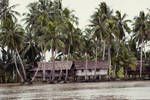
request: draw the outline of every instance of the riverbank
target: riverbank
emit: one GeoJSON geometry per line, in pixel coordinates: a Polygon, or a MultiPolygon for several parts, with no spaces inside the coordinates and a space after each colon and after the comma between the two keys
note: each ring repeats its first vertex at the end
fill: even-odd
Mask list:
{"type": "MultiPolygon", "coordinates": [[[[128,87],[137,86],[142,86],[142,84],[147,85],[145,86],[150,86],[150,80],[143,80],[145,81],[141,80],[129,80],[127,81],[121,80],[117,81],[108,81],[94,82],[73,82],[69,83],[71,82],[66,83],[62,83],[52,84],[51,85],[60,85],[65,84],[63,85],[71,84],[105,84],[109,85],[110,83],[110,88],[112,85],[116,86],[114,85],[120,83],[122,85],[128,83],[127,85],[128,87]]],[[[41,85],[50,85],[49,83],[35,82],[31,84],[24,84],[18,83],[14,83],[0,84],[0,87],[6,87],[21,86],[32,86],[36,85],[34,86],[41,85]]],[[[105,85],[101,85],[103,86],[105,85]]]]}
{"type": "Polygon", "coordinates": [[[141,100],[145,99],[149,100],[150,98],[149,92],[150,90],[150,81],[123,81],[117,82],[119,81],[114,81],[112,82],[101,82],[81,83],[77,83],[57,84],[36,84],[20,86],[13,86],[13,84],[11,84],[11,86],[4,85],[4,87],[0,87],[0,99],[3,100],[19,100],[23,99],[28,100],[52,100],[121,100],[135,100],[139,99],[141,100]]]}
{"type": "Polygon", "coordinates": [[[0,83],[0,87],[5,87],[16,86],[20,86],[22,84],[20,83],[2,83],[1,85],[0,83]]]}

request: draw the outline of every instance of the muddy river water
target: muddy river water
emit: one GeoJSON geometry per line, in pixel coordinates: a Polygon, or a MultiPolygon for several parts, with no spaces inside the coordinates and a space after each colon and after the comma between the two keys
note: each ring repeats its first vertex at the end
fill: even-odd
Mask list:
{"type": "Polygon", "coordinates": [[[139,81],[137,82],[108,82],[90,83],[77,83],[59,84],[41,84],[35,85],[35,84],[28,86],[0,86],[0,100],[114,100],[119,99],[117,100],[123,99],[127,100],[146,99],[150,100],[150,81],[139,81]]]}

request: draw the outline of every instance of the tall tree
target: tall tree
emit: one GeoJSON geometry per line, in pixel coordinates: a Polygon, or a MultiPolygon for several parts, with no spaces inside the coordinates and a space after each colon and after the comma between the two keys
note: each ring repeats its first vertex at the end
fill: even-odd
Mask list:
{"type": "Polygon", "coordinates": [[[149,34],[147,32],[149,29],[149,23],[148,14],[145,14],[145,12],[141,11],[139,15],[139,17],[138,15],[135,19],[134,25],[133,23],[134,27],[133,31],[137,34],[135,34],[135,38],[137,39],[138,44],[140,47],[140,76],[142,79],[142,75],[143,63],[142,65],[143,61],[143,51],[144,53],[143,49],[145,45],[145,43],[147,39],[149,34]]]}
{"type": "MultiPolygon", "coordinates": [[[[10,13],[6,13],[5,19],[4,17],[2,21],[1,19],[2,23],[2,30],[0,38],[1,38],[1,44],[5,47],[6,47],[14,52],[14,59],[15,63],[17,61],[15,60],[18,55],[18,58],[20,61],[22,67],[24,79],[23,80],[21,74],[19,74],[20,73],[19,70],[17,70],[18,73],[20,77],[21,77],[22,81],[26,80],[26,72],[21,58],[19,52],[20,49],[21,51],[24,35],[24,31],[20,25],[16,24],[16,21],[15,23],[10,13]]],[[[19,69],[17,67],[16,65],[16,69],[19,69]]]]}
{"type": "Polygon", "coordinates": [[[96,8],[96,10],[92,16],[91,15],[92,21],[91,19],[91,24],[90,26],[94,29],[92,29],[94,32],[93,36],[94,35],[95,38],[96,36],[97,40],[101,41],[103,44],[103,52],[102,59],[105,60],[106,42],[107,40],[106,39],[108,34],[107,34],[106,30],[107,30],[104,26],[104,25],[106,22],[106,20],[112,16],[112,12],[105,2],[101,2],[103,3],[100,3],[99,8],[96,8]]]}
{"type": "Polygon", "coordinates": [[[29,6],[29,8],[30,12],[26,14],[27,17],[25,19],[27,26],[35,38],[35,42],[37,42],[41,48],[43,58],[45,59],[45,52],[49,50],[51,50],[52,54],[51,53],[53,66],[52,75],[52,80],[54,80],[55,66],[55,61],[56,51],[61,49],[63,47],[62,34],[61,29],[62,31],[62,24],[64,20],[63,19],[63,14],[62,5],[60,0],[54,0],[53,2],[50,0],[39,0],[38,2],[32,3],[29,6]]]}

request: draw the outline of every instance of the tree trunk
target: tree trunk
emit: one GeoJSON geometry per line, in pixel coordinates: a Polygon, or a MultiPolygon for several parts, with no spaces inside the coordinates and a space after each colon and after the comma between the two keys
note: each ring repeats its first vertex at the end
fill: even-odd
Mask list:
{"type": "Polygon", "coordinates": [[[24,67],[23,62],[17,49],[16,48],[16,52],[20,61],[23,72],[25,81],[26,81],[27,77],[26,76],[26,72],[24,67]]]}
{"type": "Polygon", "coordinates": [[[106,45],[104,40],[103,42],[103,54],[102,59],[104,62],[105,58],[105,53],[106,45]]]}
{"type": "Polygon", "coordinates": [[[7,75],[5,71],[4,74],[4,83],[7,83],[7,75]]]}
{"type": "Polygon", "coordinates": [[[15,77],[15,73],[14,68],[13,66],[13,70],[12,75],[13,73],[12,78],[14,81],[15,77]]]}
{"type": "Polygon", "coordinates": [[[45,69],[45,64],[44,64],[46,60],[45,50],[44,47],[41,46],[42,52],[42,58],[43,62],[42,60],[42,65],[43,71],[42,69],[43,81],[47,80],[45,78],[45,72],[46,74],[45,69]]]}
{"type": "Polygon", "coordinates": [[[142,71],[143,67],[142,69],[143,65],[142,67],[143,59],[143,45],[144,47],[143,43],[144,45],[143,40],[142,38],[141,50],[140,55],[140,78],[142,78],[142,71]]]}
{"type": "MultiPolygon", "coordinates": [[[[115,62],[114,72],[115,78],[118,78],[117,71],[117,66],[115,62]]],[[[119,48],[116,48],[117,50],[116,58],[118,59],[119,52],[119,48]]]]}
{"type": "Polygon", "coordinates": [[[123,70],[124,70],[124,78],[127,79],[128,79],[128,77],[127,68],[125,66],[123,70]]]}
{"type": "Polygon", "coordinates": [[[46,76],[45,65],[43,63],[43,68],[44,66],[43,71],[43,81],[46,81],[46,76]]]}
{"type": "Polygon", "coordinates": [[[70,54],[70,44],[69,46],[68,51],[67,62],[69,60],[70,54]]]}
{"type": "MultiPolygon", "coordinates": [[[[69,61],[70,53],[70,44],[68,50],[67,63],[68,64],[69,64],[68,61],[69,61]]],[[[68,69],[66,69],[66,73],[65,80],[69,79],[68,78],[68,69]]],[[[70,65],[68,65],[68,66],[69,66],[70,65]]]]}
{"type": "Polygon", "coordinates": [[[17,72],[21,80],[21,82],[24,82],[24,80],[19,70],[16,62],[16,57],[14,53],[14,57],[13,57],[16,69],[17,72]]]}
{"type": "Polygon", "coordinates": [[[97,45],[96,48],[96,57],[95,61],[96,65],[94,71],[95,69],[94,73],[94,77],[96,80],[96,71],[98,59],[97,58],[98,54],[97,53],[97,45]]]}
{"type": "Polygon", "coordinates": [[[111,66],[111,45],[109,45],[108,50],[108,59],[109,65],[109,69],[108,74],[110,79],[111,66]]]}
{"type": "Polygon", "coordinates": [[[59,80],[63,79],[62,78],[62,70],[61,68],[59,76],[59,80]]]}
{"type": "Polygon", "coordinates": [[[32,78],[31,82],[34,80],[39,70],[39,65],[38,68],[37,68],[35,73],[33,77],[32,78]]]}
{"type": "MultiPolygon", "coordinates": [[[[145,61],[147,59],[147,55],[146,52],[144,52],[144,57],[145,61]]],[[[144,48],[143,46],[144,51],[147,51],[146,50],[146,49],[144,45],[146,44],[144,42],[143,44],[144,48]]]]}
{"type": "MultiPolygon", "coordinates": [[[[62,80],[63,72],[61,68],[59,76],[59,80],[62,80]]],[[[61,60],[63,63],[64,59],[64,58],[62,58],[61,60]]],[[[64,55],[63,54],[63,56],[64,56],[64,55]]]]}
{"type": "Polygon", "coordinates": [[[52,72],[52,81],[54,81],[55,77],[55,60],[54,53],[54,49],[52,47],[52,67],[53,65],[52,72]]]}
{"type": "Polygon", "coordinates": [[[85,68],[86,66],[85,71],[86,71],[85,74],[85,80],[87,80],[87,70],[88,62],[87,53],[85,53],[86,59],[86,63],[85,68]]]}

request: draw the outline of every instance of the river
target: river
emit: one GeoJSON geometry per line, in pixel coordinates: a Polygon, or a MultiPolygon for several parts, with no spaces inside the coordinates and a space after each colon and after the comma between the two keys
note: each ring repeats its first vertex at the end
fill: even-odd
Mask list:
{"type": "Polygon", "coordinates": [[[150,81],[136,81],[134,82],[108,82],[90,83],[77,83],[59,84],[41,84],[26,86],[6,86],[0,87],[0,100],[114,100],[118,99],[118,100],[122,99],[129,100],[144,99],[148,99],[150,100],[150,81]]]}

